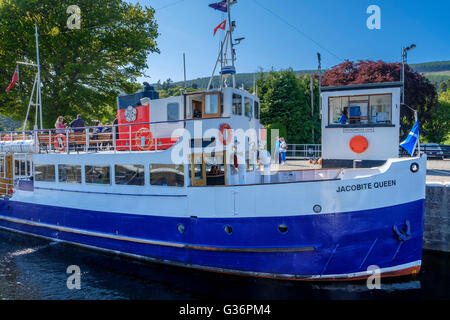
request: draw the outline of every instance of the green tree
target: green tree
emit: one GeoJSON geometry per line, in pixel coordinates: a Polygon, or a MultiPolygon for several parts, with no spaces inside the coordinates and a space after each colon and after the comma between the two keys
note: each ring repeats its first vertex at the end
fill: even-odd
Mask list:
{"type": "MultiPolygon", "coordinates": [[[[74,3],[68,0],[0,0],[0,88],[6,88],[11,80],[17,61],[36,62],[36,54],[34,30],[37,23],[40,35],[39,39],[42,87],[43,119],[46,127],[52,127],[57,116],[62,115],[71,119],[79,112],[87,119],[111,119],[115,117],[117,94],[135,92],[139,87],[135,81],[147,67],[147,57],[149,53],[158,52],[155,40],[158,34],[153,9],[120,0],[78,0],[76,4],[81,8],[81,28],[69,30],[67,26],[69,16],[66,12],[67,8],[74,3]]],[[[35,70],[29,67],[20,67],[20,83],[8,94],[0,92],[0,112],[18,120],[24,119],[33,82],[35,70]]]]}
{"type": "Polygon", "coordinates": [[[318,80],[314,81],[315,92],[314,101],[315,106],[314,119],[311,115],[310,76],[305,76],[297,77],[292,70],[287,70],[278,72],[272,71],[265,74],[260,72],[257,80],[258,94],[261,100],[261,123],[267,127],[286,128],[286,139],[289,144],[300,143],[313,143],[312,136],[312,128],[316,129],[314,142],[318,142],[320,135],[319,105],[318,90],[318,80]]]}
{"type": "Polygon", "coordinates": [[[448,138],[450,131],[450,89],[446,89],[448,90],[439,95],[439,99],[438,106],[432,117],[432,120],[427,123],[425,128],[427,131],[427,135],[426,137],[429,142],[439,143],[443,143],[448,138]]]}

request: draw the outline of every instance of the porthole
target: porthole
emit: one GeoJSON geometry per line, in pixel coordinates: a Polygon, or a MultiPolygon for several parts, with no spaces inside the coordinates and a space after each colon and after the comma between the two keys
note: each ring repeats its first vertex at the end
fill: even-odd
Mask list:
{"type": "Polygon", "coordinates": [[[316,205],[313,207],[313,211],[316,213],[320,213],[322,211],[322,207],[320,205],[316,205]]]}
{"type": "Polygon", "coordinates": [[[285,234],[287,233],[288,229],[288,227],[284,224],[282,224],[278,226],[278,229],[280,233],[285,234]]]}
{"type": "Polygon", "coordinates": [[[415,163],[411,164],[410,168],[411,172],[415,173],[418,172],[420,167],[419,168],[419,164],[415,163]]]}
{"type": "Polygon", "coordinates": [[[178,224],[177,228],[180,234],[183,234],[185,232],[185,228],[183,224],[178,224]]]}
{"type": "Polygon", "coordinates": [[[228,225],[224,227],[224,231],[228,234],[231,235],[232,233],[232,227],[228,225]]]}

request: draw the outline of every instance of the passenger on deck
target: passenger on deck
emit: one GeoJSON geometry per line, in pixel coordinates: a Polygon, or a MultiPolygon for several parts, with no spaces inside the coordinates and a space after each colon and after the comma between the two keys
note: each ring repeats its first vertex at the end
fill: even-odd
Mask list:
{"type": "Polygon", "coordinates": [[[64,129],[66,125],[64,124],[64,120],[63,116],[59,116],[55,124],[56,132],[58,134],[64,134],[64,129]]]}
{"type": "Polygon", "coordinates": [[[83,120],[81,115],[79,114],[78,114],[76,119],[71,122],[69,126],[73,129],[73,132],[82,132],[85,130],[83,129],[76,129],[79,128],[84,128],[85,126],[84,120],[83,120]]]}
{"type": "Polygon", "coordinates": [[[103,131],[103,126],[101,122],[97,120],[94,123],[94,127],[95,127],[93,131],[95,133],[102,133],[103,131]]]}

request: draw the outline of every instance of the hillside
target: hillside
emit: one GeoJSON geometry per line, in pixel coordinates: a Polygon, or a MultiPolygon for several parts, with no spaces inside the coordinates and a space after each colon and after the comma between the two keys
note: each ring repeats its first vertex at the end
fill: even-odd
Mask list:
{"type": "Polygon", "coordinates": [[[1,115],[0,116],[0,131],[13,131],[16,129],[21,127],[23,123],[15,121],[5,116],[1,115]]]}
{"type": "MultiPolygon", "coordinates": [[[[435,62],[431,62],[416,64],[411,64],[410,67],[415,71],[424,74],[434,85],[438,87],[440,83],[450,78],[450,61],[439,61],[435,62]]],[[[258,75],[255,73],[240,73],[236,75],[236,83],[238,87],[245,86],[245,88],[253,88],[254,79],[258,75]]],[[[188,87],[202,89],[206,88],[210,78],[207,77],[188,80],[186,84],[188,87]]],[[[299,70],[294,72],[298,75],[303,74],[312,74],[317,72],[317,70],[299,70]]],[[[217,75],[213,81],[213,87],[217,87],[219,79],[217,75]]],[[[184,82],[173,82],[173,86],[184,86],[184,82]]]]}

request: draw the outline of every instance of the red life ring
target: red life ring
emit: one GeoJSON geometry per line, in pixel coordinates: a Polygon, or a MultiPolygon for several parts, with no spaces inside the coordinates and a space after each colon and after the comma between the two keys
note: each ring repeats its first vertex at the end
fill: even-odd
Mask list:
{"type": "Polygon", "coordinates": [[[153,136],[149,129],[146,128],[142,128],[137,132],[136,137],[136,146],[141,150],[150,150],[152,147],[153,140],[153,136]],[[144,145],[141,144],[141,138],[144,137],[144,145]],[[148,142],[147,144],[147,140],[149,140],[148,142]]]}
{"type": "Polygon", "coordinates": [[[63,134],[58,134],[54,139],[54,146],[57,151],[62,152],[66,150],[67,143],[67,139],[65,135],[63,134]]]}
{"type": "Polygon", "coordinates": [[[221,143],[225,146],[229,144],[231,142],[232,136],[232,132],[231,128],[229,124],[224,123],[224,124],[221,125],[220,130],[220,139],[221,143]],[[225,130],[228,130],[228,136],[226,142],[224,139],[224,135],[223,135],[225,130]]]}

